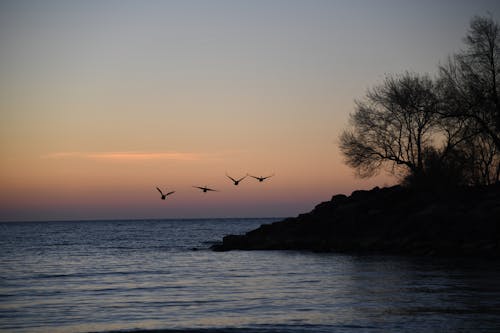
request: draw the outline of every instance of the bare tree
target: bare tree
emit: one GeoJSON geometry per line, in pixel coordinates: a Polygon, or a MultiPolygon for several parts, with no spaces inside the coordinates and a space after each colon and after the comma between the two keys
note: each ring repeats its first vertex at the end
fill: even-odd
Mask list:
{"type": "Polygon", "coordinates": [[[442,88],[443,112],[444,117],[461,119],[469,122],[471,126],[479,129],[481,134],[489,135],[496,148],[500,150],[500,26],[490,17],[474,17],[471,21],[470,28],[464,40],[466,49],[448,60],[446,64],[440,67],[440,84],[442,88]]]}
{"type": "Polygon", "coordinates": [[[463,142],[460,148],[466,160],[466,166],[470,169],[466,170],[469,185],[489,185],[499,181],[500,179],[500,153],[490,136],[483,133],[480,133],[463,142]]]}
{"type": "Polygon", "coordinates": [[[389,166],[392,173],[404,177],[406,182],[415,183],[424,182],[433,183],[442,181],[441,185],[468,185],[489,184],[500,181],[500,26],[489,17],[474,17],[471,21],[470,28],[464,40],[466,49],[450,58],[440,69],[438,80],[431,80],[428,76],[410,73],[388,78],[380,85],[368,91],[364,99],[356,102],[356,110],[350,117],[350,127],[340,135],[340,147],[348,165],[354,168],[360,177],[369,177],[377,173],[384,166],[389,166]]]}
{"type": "Polygon", "coordinates": [[[358,175],[362,177],[370,177],[377,173],[383,165],[388,165],[394,174],[403,173],[409,173],[420,177],[424,172],[424,154],[426,149],[434,144],[435,135],[440,126],[438,109],[439,101],[434,91],[434,84],[430,77],[409,73],[398,76],[388,77],[382,84],[368,91],[365,99],[361,101],[356,101],[356,111],[350,115],[350,128],[344,131],[340,137],[340,149],[346,159],[346,163],[355,169],[358,175]]]}

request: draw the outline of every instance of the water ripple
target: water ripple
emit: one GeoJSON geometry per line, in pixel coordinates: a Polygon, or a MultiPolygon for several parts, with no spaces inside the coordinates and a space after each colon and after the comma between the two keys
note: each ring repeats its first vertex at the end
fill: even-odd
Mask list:
{"type": "Polygon", "coordinates": [[[245,232],[268,220],[210,220],[166,221],[145,221],[28,223],[1,224],[0,240],[0,332],[180,332],[222,333],[227,332],[455,332],[498,332],[500,321],[500,268],[494,262],[460,259],[447,260],[375,256],[358,256],[308,253],[293,251],[230,252],[190,251],[191,247],[206,248],[210,239],[221,239],[224,234],[245,232]]]}

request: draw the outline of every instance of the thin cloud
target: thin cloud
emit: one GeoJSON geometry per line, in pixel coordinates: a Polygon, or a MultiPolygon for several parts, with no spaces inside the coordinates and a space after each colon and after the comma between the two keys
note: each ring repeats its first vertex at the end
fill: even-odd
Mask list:
{"type": "Polygon", "coordinates": [[[43,158],[56,159],[81,159],[98,160],[121,161],[133,161],[156,160],[166,160],[189,161],[199,160],[205,157],[205,154],[181,152],[55,152],[43,156],[43,158]]]}
{"type": "Polygon", "coordinates": [[[120,160],[172,160],[191,161],[200,159],[200,155],[193,153],[166,152],[155,152],[151,153],[137,152],[110,152],[108,153],[96,153],[88,154],[86,158],[93,159],[120,160]]]}

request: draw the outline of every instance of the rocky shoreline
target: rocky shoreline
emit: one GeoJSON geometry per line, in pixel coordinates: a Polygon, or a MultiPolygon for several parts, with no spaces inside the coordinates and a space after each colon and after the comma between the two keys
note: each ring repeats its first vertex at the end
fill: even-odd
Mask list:
{"type": "Polygon", "coordinates": [[[483,187],[459,188],[452,191],[419,190],[396,186],[385,188],[377,188],[367,191],[355,191],[349,196],[340,194],[333,196],[331,200],[317,205],[311,212],[270,224],[266,224],[243,235],[229,235],[224,237],[222,242],[211,247],[215,251],[244,250],[304,250],[328,252],[385,253],[391,254],[464,256],[477,256],[498,257],[500,252],[500,184],[483,187]]]}

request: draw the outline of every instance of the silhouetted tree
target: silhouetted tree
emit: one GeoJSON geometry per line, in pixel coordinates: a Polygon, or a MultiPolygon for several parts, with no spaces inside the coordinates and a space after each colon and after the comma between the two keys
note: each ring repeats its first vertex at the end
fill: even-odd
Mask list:
{"type": "Polygon", "coordinates": [[[424,153],[428,147],[432,147],[435,135],[441,125],[438,109],[439,101],[435,93],[435,86],[430,77],[409,73],[398,76],[388,77],[382,84],[368,91],[365,99],[361,101],[356,101],[356,111],[350,115],[350,129],[345,130],[340,137],[340,149],[346,159],[346,163],[355,169],[358,175],[362,177],[369,177],[377,173],[383,165],[388,165],[393,173],[403,172],[412,174],[416,179],[424,174],[424,153]]]}
{"type": "Polygon", "coordinates": [[[464,40],[467,49],[450,58],[446,64],[440,67],[440,82],[443,105],[443,117],[460,119],[468,122],[470,127],[477,129],[479,134],[489,136],[496,148],[500,150],[500,26],[490,17],[476,17],[471,20],[469,31],[464,40]]]}
{"type": "Polygon", "coordinates": [[[470,185],[487,185],[492,184],[500,180],[500,151],[490,136],[484,133],[480,133],[463,142],[460,148],[464,155],[467,162],[466,164],[469,168],[467,176],[470,185]]]}
{"type": "Polygon", "coordinates": [[[445,122],[449,123],[458,122],[462,124],[461,140],[456,148],[460,148],[467,159],[466,167],[470,168],[466,174],[470,184],[490,184],[500,180],[500,45],[500,26],[490,17],[482,17],[476,16],[471,21],[469,30],[464,40],[466,49],[450,58],[446,64],[440,67],[440,74],[439,83],[442,106],[440,110],[445,122]]]}
{"type": "Polygon", "coordinates": [[[340,148],[346,159],[346,163],[355,169],[359,177],[369,177],[377,173],[384,165],[388,165],[392,173],[403,178],[404,183],[422,186],[434,184],[440,187],[445,186],[491,184],[500,180],[500,26],[489,17],[474,17],[471,21],[470,28],[464,40],[467,49],[449,58],[446,64],[440,67],[438,79],[433,81],[428,76],[410,73],[388,78],[380,85],[370,90],[362,101],[356,101],[356,110],[350,117],[350,127],[340,135],[340,148]]]}

